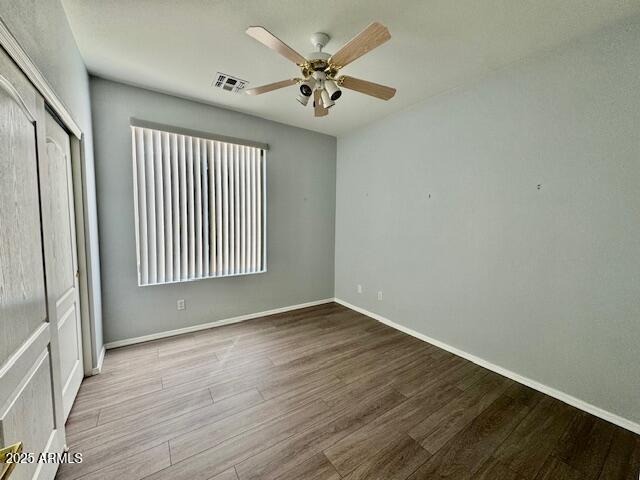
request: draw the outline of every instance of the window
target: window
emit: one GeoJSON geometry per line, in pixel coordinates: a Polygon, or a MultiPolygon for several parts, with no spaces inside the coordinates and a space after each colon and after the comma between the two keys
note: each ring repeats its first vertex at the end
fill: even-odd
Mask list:
{"type": "Polygon", "coordinates": [[[213,137],[205,134],[156,125],[131,119],[138,282],[139,286],[266,272],[266,145],[248,145],[230,142],[226,137],[213,137]]]}

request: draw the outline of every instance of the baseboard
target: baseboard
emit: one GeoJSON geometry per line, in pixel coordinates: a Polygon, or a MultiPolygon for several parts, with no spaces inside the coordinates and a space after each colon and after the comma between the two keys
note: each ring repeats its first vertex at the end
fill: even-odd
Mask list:
{"type": "Polygon", "coordinates": [[[349,303],[336,297],[334,301],[346,307],[363,314],[395,329],[438,347],[472,362],[478,365],[550,396],[570,405],[640,435],[640,424],[636,423],[558,390],[483,359],[440,341],[398,324],[380,315],[349,303]]]}
{"type": "Polygon", "coordinates": [[[101,373],[102,368],[106,351],[106,346],[103,346],[101,350],[98,358],[96,367],[92,369],[91,374],[93,375],[97,375],[101,373]]]}
{"type": "Polygon", "coordinates": [[[238,316],[183,328],[161,332],[143,336],[110,342],[105,345],[105,349],[110,349],[141,343],[159,339],[209,329],[215,327],[237,323],[257,318],[286,312],[299,309],[334,302],[334,297],[325,299],[287,306],[260,312],[238,316]]]}

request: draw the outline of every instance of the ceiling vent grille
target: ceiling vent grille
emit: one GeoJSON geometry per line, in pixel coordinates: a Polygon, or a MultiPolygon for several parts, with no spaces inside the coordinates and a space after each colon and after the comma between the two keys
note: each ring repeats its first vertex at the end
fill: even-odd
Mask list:
{"type": "Polygon", "coordinates": [[[248,83],[246,80],[243,80],[221,72],[217,72],[216,76],[212,85],[213,87],[222,89],[233,93],[237,93],[243,90],[248,83]]]}

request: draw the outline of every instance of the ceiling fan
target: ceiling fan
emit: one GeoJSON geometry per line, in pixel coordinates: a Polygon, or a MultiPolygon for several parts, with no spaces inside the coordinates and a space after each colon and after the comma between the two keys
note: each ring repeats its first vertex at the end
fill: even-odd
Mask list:
{"type": "Polygon", "coordinates": [[[305,107],[313,96],[312,104],[316,117],[326,116],[329,109],[342,94],[340,87],[357,91],[384,100],[389,100],[395,95],[396,89],[345,75],[338,76],[340,70],[355,60],[389,40],[391,36],[387,28],[376,21],[367,27],[333,55],[321,51],[330,39],[329,35],[320,32],[311,35],[311,43],[318,49],[305,58],[261,26],[251,26],[245,31],[248,35],[274,50],[300,67],[303,78],[294,78],[273,83],[250,89],[245,92],[250,95],[258,95],[298,83],[300,91],[297,100],[305,107]]]}

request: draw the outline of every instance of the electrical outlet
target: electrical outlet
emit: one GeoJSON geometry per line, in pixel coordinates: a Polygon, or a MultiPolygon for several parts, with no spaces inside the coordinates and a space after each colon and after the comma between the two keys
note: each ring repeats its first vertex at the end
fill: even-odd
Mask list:
{"type": "Polygon", "coordinates": [[[363,290],[363,288],[361,284],[358,284],[357,287],[357,292],[358,294],[362,294],[363,290]]]}
{"type": "Polygon", "coordinates": [[[181,299],[177,300],[177,309],[178,311],[187,309],[186,308],[186,304],[184,299],[181,299]]]}
{"type": "Polygon", "coordinates": [[[383,298],[383,293],[382,291],[378,291],[377,296],[377,297],[380,302],[383,298]]]}

